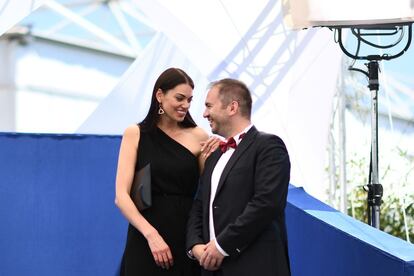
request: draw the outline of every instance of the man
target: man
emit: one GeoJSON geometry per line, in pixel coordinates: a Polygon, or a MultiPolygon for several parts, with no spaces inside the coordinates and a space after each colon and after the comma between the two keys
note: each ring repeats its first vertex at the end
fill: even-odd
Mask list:
{"type": "Polygon", "coordinates": [[[245,275],[280,276],[290,275],[284,212],[290,175],[290,163],[288,153],[282,140],[277,136],[259,132],[250,122],[252,99],[249,91],[244,83],[231,79],[223,79],[212,84],[207,96],[205,104],[206,108],[203,116],[209,120],[212,132],[226,138],[228,143],[219,147],[206,161],[203,174],[200,179],[199,189],[190,214],[187,231],[187,246],[190,255],[197,259],[202,267],[202,275],[241,276],[245,275]]]}

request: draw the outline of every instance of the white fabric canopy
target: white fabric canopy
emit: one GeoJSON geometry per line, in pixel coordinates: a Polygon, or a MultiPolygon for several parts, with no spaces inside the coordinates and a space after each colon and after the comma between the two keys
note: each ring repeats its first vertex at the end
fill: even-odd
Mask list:
{"type": "Polygon", "coordinates": [[[223,1],[225,7],[221,6],[220,1],[209,1],[197,4],[187,1],[148,1],[135,1],[139,7],[158,27],[160,33],[141,59],[134,64],[111,94],[84,123],[78,132],[105,133],[121,133],[126,125],[140,121],[148,110],[152,86],[159,74],[168,67],[181,67],[192,76],[196,84],[195,95],[191,112],[197,123],[209,131],[206,121],[202,116],[205,89],[209,81],[224,77],[236,77],[247,83],[254,95],[254,107],[253,122],[258,128],[281,136],[286,143],[292,160],[292,173],[291,182],[299,186],[303,186],[312,194],[320,198],[324,196],[324,176],[327,138],[332,102],[340,61],[341,53],[339,47],[334,44],[332,32],[325,30],[311,30],[300,32],[291,32],[284,30],[278,1],[257,1],[253,3],[241,5],[233,1],[223,1]],[[274,26],[266,36],[261,35],[261,28],[266,28],[266,24],[274,26]],[[256,48],[253,40],[260,38],[262,45],[256,48]],[[248,13],[247,22],[242,20],[248,13]],[[238,5],[238,9],[232,9],[233,5],[238,5]],[[258,16],[270,18],[261,20],[258,16]],[[258,70],[251,70],[256,65],[258,70]],[[244,52],[246,57],[239,56],[244,52]],[[245,22],[238,26],[237,22],[245,22]]]}
{"type": "MultiPolygon", "coordinates": [[[[157,35],[145,49],[140,58],[135,61],[116,86],[79,128],[77,133],[109,134],[121,134],[127,125],[141,121],[148,110],[152,87],[159,74],[168,67],[180,67],[189,73],[196,85],[191,112],[198,124],[209,132],[209,127],[202,115],[207,84],[211,81],[224,77],[238,78],[246,83],[252,90],[254,101],[253,122],[259,129],[279,135],[286,143],[291,156],[292,168],[291,182],[296,185],[305,187],[308,192],[320,198],[324,196],[324,176],[327,138],[332,102],[341,55],[340,49],[334,42],[333,33],[326,29],[299,31],[287,31],[283,21],[281,2],[276,0],[260,0],[243,2],[232,0],[201,1],[169,0],[134,0],[135,3],[157,30],[157,35]]],[[[19,1],[19,7],[12,1],[1,1],[0,8],[2,18],[0,28],[2,32],[40,5],[43,1],[27,1],[19,1]]]]}
{"type": "Polygon", "coordinates": [[[15,24],[21,20],[26,16],[43,4],[47,0],[21,0],[17,1],[9,0],[0,0],[0,35],[4,33],[8,30],[15,24]]]}

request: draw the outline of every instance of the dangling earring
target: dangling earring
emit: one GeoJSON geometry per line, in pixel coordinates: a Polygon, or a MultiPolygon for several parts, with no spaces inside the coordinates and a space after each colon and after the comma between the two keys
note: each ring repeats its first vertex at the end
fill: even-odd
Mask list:
{"type": "Polygon", "coordinates": [[[165,112],[162,107],[162,105],[160,102],[159,105],[158,114],[161,115],[165,113],[165,112]]]}

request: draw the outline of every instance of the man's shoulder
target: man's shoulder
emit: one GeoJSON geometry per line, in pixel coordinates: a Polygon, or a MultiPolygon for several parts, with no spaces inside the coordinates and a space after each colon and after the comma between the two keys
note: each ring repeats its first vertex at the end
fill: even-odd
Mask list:
{"type": "Polygon", "coordinates": [[[255,144],[259,152],[264,152],[271,149],[276,149],[287,152],[287,148],[282,138],[279,136],[275,134],[262,131],[258,131],[257,135],[256,135],[254,144],[255,144]]]}
{"type": "Polygon", "coordinates": [[[251,132],[251,133],[257,137],[254,138],[259,139],[271,139],[275,137],[279,139],[281,139],[278,135],[271,133],[267,132],[257,129],[255,125],[253,125],[249,130],[247,133],[251,132]]]}
{"type": "Polygon", "coordinates": [[[280,142],[284,143],[281,137],[275,134],[262,131],[258,131],[256,139],[261,142],[265,141],[266,140],[271,140],[280,142]]]}

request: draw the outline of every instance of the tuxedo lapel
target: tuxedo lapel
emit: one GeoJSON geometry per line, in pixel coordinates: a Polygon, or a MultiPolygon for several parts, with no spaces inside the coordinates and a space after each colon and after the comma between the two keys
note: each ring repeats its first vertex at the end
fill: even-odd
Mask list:
{"type": "MultiPolygon", "coordinates": [[[[258,132],[256,128],[253,125],[251,128],[246,134],[240,143],[235,150],[225,167],[221,175],[217,189],[216,193],[216,197],[220,191],[221,187],[222,187],[224,182],[232,168],[238,160],[248,148],[254,140],[258,132]]],[[[211,175],[210,178],[211,180],[211,175]]]]}
{"type": "Polygon", "coordinates": [[[204,177],[205,181],[204,185],[206,185],[205,190],[206,191],[204,199],[204,203],[209,203],[211,192],[211,179],[213,171],[216,165],[222,154],[222,153],[219,148],[215,151],[214,151],[208,159],[208,163],[206,159],[206,165],[204,169],[204,177]]]}

